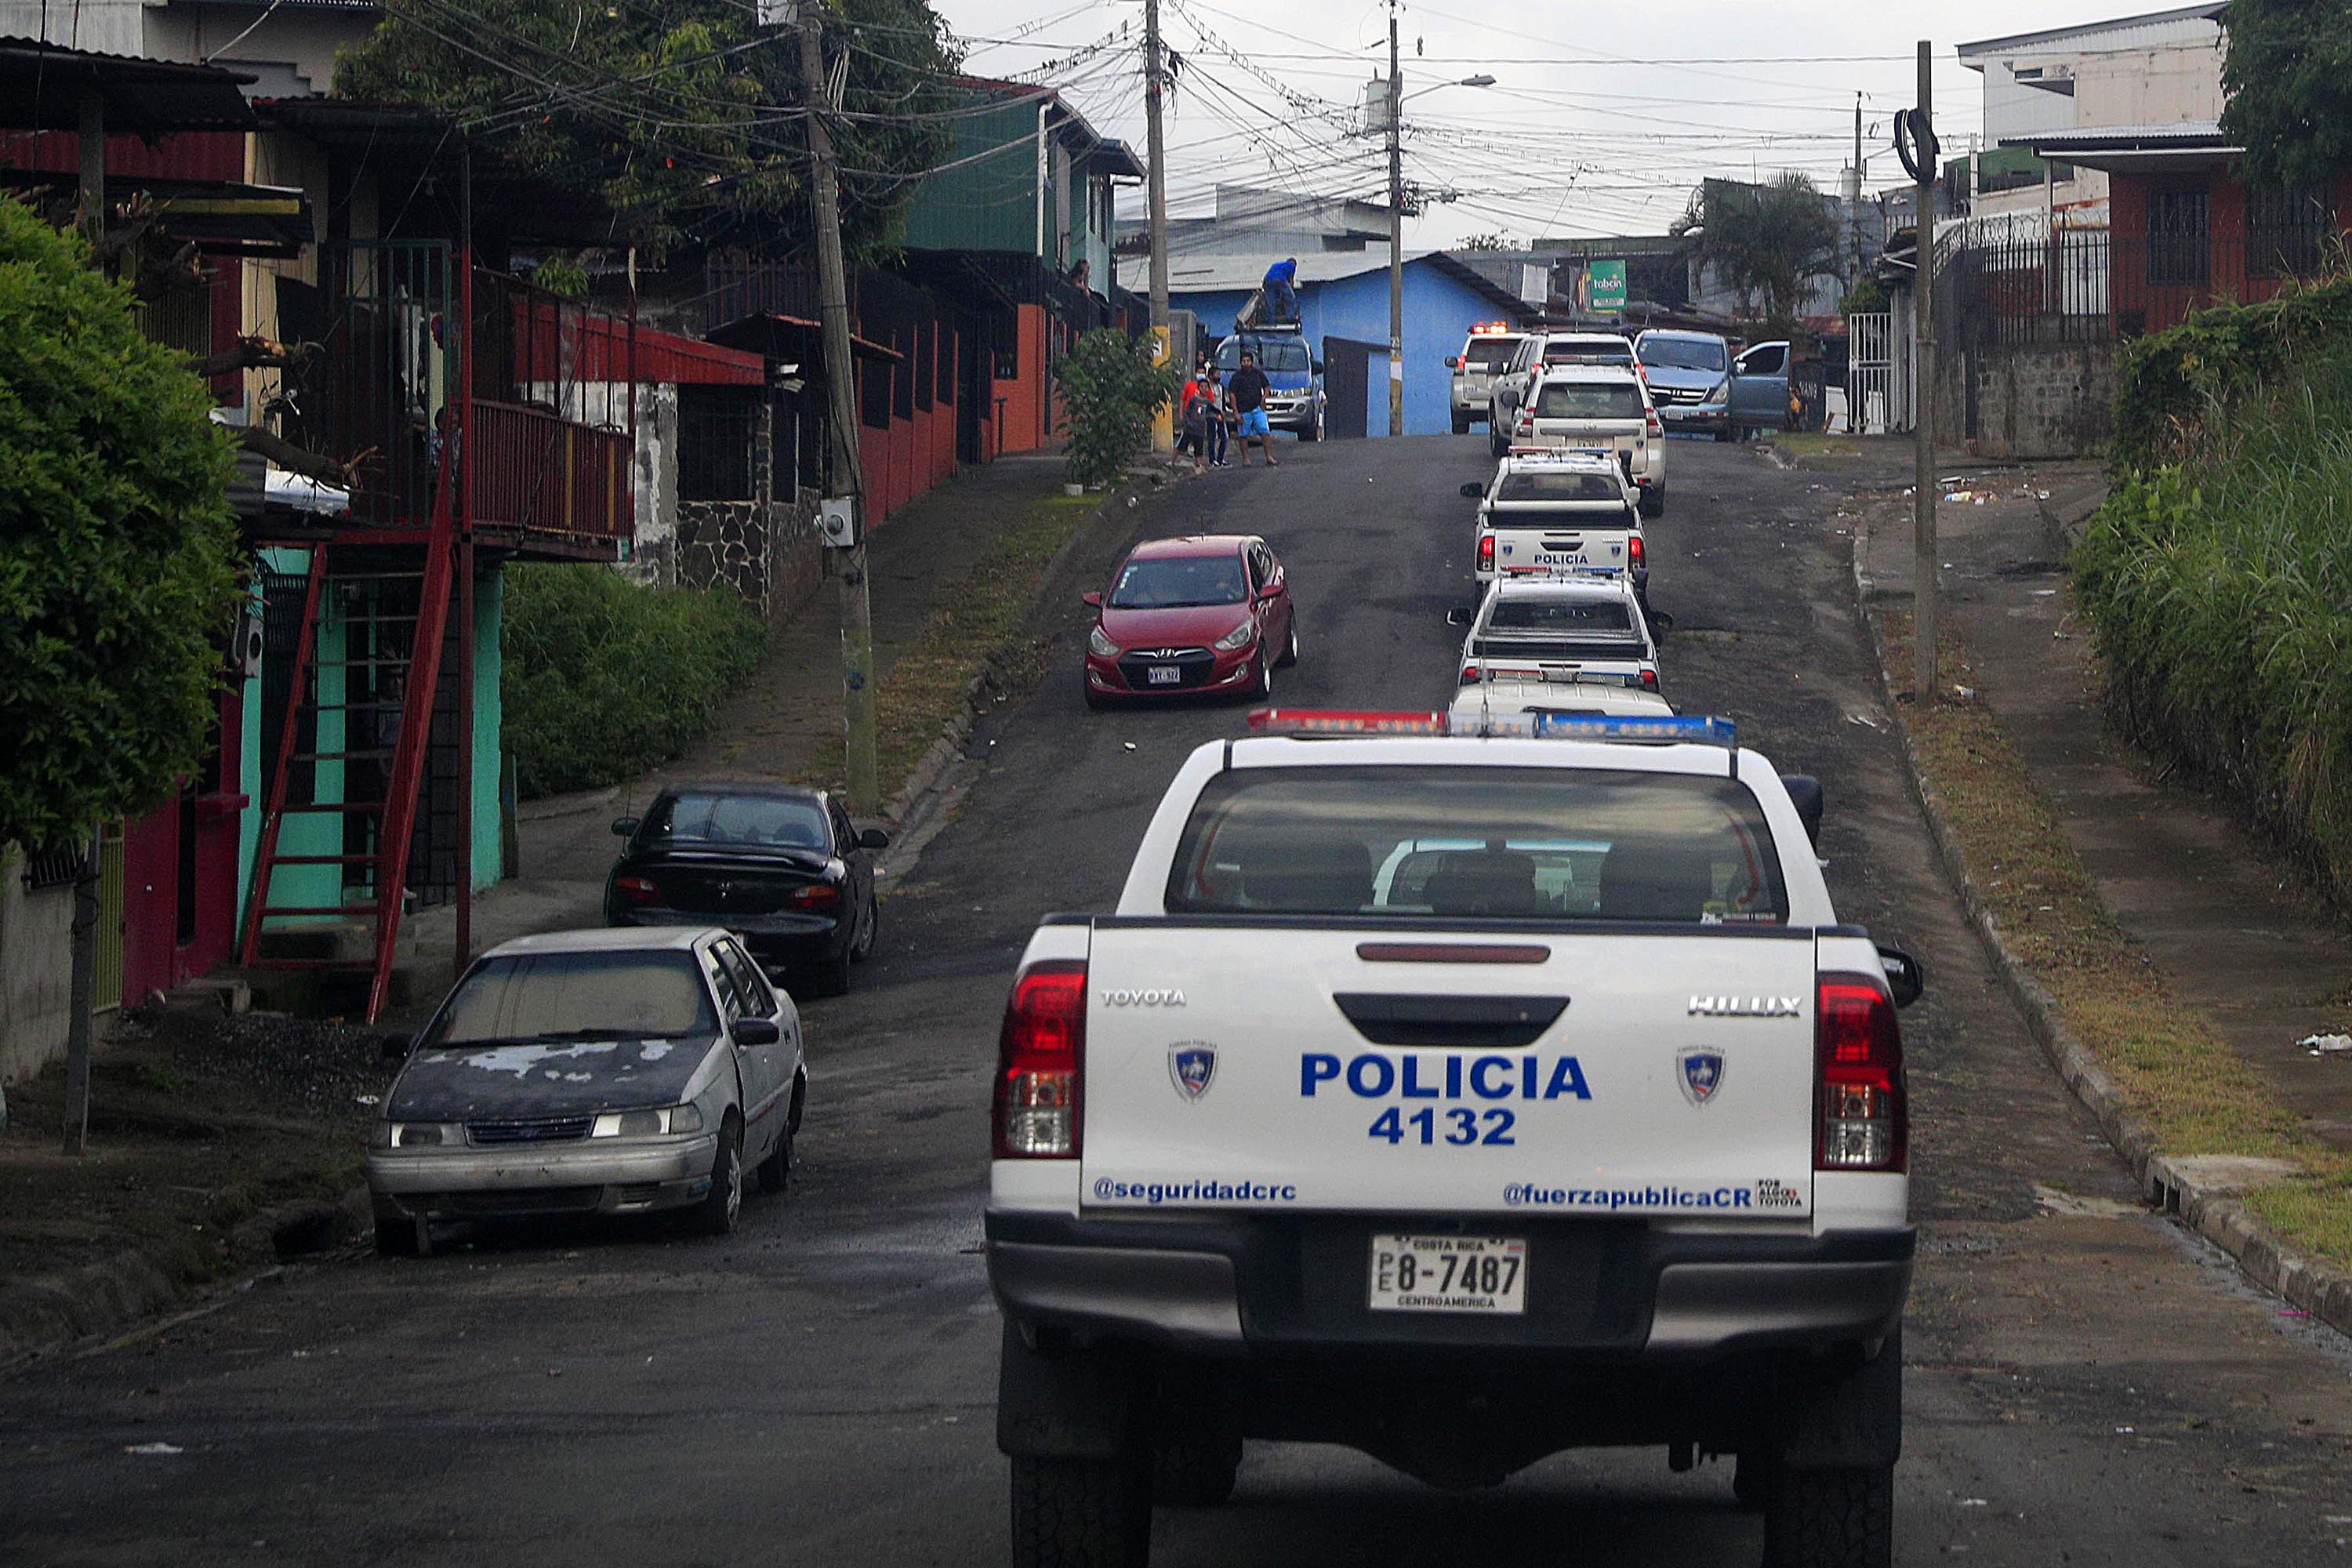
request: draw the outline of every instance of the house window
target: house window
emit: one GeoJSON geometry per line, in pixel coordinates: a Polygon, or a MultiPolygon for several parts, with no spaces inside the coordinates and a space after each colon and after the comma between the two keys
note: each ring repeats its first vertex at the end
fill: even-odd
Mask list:
{"type": "Polygon", "coordinates": [[[2324,192],[2313,187],[2255,187],[2247,191],[2248,271],[2251,276],[2268,278],[2312,276],[2320,270],[2332,218],[2324,192]]]}
{"type": "Polygon", "coordinates": [[[678,393],[678,496],[682,501],[745,501],[756,499],[755,460],[761,394],[754,388],[683,385],[678,393]]]}
{"type": "Polygon", "coordinates": [[[2208,187],[2159,188],[2149,193],[2147,215],[2147,282],[2152,285],[2205,285],[2210,279],[2210,198],[2208,187]]]}

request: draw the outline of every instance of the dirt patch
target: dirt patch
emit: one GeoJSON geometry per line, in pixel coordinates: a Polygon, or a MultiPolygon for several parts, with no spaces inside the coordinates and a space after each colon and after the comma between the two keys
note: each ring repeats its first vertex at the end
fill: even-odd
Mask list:
{"type": "MultiPolygon", "coordinates": [[[[1922,714],[1906,695],[1897,704],[1921,767],[1959,847],[1968,874],[2011,952],[2052,996],[2067,1026],[2100,1063],[2168,1154],[2263,1156],[2294,1162],[2297,1173],[2243,1192],[2240,1199],[2288,1241],[2342,1264],[2352,1264],[2352,1157],[2311,1137],[2255,1068],[2240,1057],[2205,1017],[2174,991],[2111,917],[2047,797],[2036,784],[1990,710],[1979,701],[1950,700],[1922,714]]],[[[1878,615],[1888,668],[1908,670],[1912,658],[1908,613],[1883,608],[1878,615]]],[[[1947,694],[1979,685],[1964,649],[1948,629],[1938,685],[1947,694]]]]}
{"type": "Polygon", "coordinates": [[[1102,503],[1099,497],[1054,496],[1039,500],[1028,519],[1005,530],[965,574],[940,591],[939,605],[877,689],[877,750],[882,798],[891,798],[964,704],[974,679],[987,670],[1008,689],[1024,689],[1036,675],[1036,640],[1028,634],[1028,612],[1038,585],[1056,554],[1102,503]]]}
{"type": "Polygon", "coordinates": [[[185,1285],[217,1278],[246,1263],[231,1233],[256,1215],[299,1199],[336,1199],[360,1181],[360,1151],[392,1069],[378,1059],[379,1032],[258,1014],[233,1017],[167,1014],[127,1019],[93,1065],[89,1152],[76,1158],[60,1152],[65,1078],[61,1065],[9,1089],[9,1123],[0,1141],[0,1279],[23,1281],[52,1276],[133,1249],[148,1252],[167,1277],[185,1285]]]}

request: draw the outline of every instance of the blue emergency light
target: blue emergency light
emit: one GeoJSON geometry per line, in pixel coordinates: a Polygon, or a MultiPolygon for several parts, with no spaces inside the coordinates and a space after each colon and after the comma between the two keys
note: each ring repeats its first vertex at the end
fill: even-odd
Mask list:
{"type": "Polygon", "coordinates": [[[1576,715],[1539,712],[1536,715],[1536,732],[1540,738],[1666,742],[1720,745],[1727,748],[1736,747],[1736,723],[1727,718],[1695,715],[1576,715]]]}

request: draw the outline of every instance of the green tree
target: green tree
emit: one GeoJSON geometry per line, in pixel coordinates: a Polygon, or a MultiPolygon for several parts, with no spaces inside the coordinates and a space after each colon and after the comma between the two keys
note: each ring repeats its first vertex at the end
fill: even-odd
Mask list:
{"type": "Polygon", "coordinates": [[[1716,271],[1738,293],[1742,316],[1787,322],[1797,318],[1811,280],[1837,272],[1839,230],[1820,192],[1806,174],[1786,171],[1761,185],[1718,180],[1706,180],[1670,231],[1684,241],[1687,254],[1716,271]]]}
{"type": "Polygon", "coordinates": [[[1181,383],[1176,365],[1154,366],[1150,341],[1109,327],[1087,331],[1054,369],[1067,414],[1069,436],[1066,458],[1067,478],[1074,483],[1093,485],[1113,482],[1150,439],[1153,411],[1172,400],[1181,383]]]}
{"type": "Polygon", "coordinates": [[[235,462],[232,438],[208,418],[214,398],[177,354],[141,335],[131,289],[89,269],[83,241],[48,227],[21,202],[0,198],[0,840],[43,847],[78,843],[96,820],[130,815],[154,804],[196,761],[221,681],[227,632],[240,595],[236,533],[226,490],[235,462]]]}
{"type": "Polygon", "coordinates": [[[2255,181],[2278,184],[2324,187],[2352,167],[2352,5],[2343,0],[2232,0],[2225,23],[2226,52],[2222,78],[2227,98],[2221,124],[2227,140],[2246,149],[2246,169],[2255,181]]]}
{"type": "Polygon", "coordinates": [[[1498,232],[1488,232],[1467,237],[1461,241],[1457,248],[1465,252],[1482,253],[1500,252],[1517,248],[1507,237],[1498,232]]]}
{"type": "MultiPolygon", "coordinates": [[[[807,238],[803,99],[795,33],[758,27],[750,0],[674,0],[585,7],[570,0],[390,0],[374,36],[341,62],[334,90],[346,98],[419,103],[448,112],[514,164],[608,204],[623,219],[622,238],[658,250],[680,240],[783,255],[807,238]]],[[[836,140],[842,162],[841,202],[845,247],[856,260],[887,249],[913,180],[944,155],[958,55],[928,0],[803,0],[824,9],[827,57],[847,56],[836,140]]]]}

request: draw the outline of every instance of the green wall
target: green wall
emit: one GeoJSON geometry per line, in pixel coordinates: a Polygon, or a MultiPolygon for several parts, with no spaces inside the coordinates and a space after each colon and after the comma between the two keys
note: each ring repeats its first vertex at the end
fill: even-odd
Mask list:
{"type": "MultiPolygon", "coordinates": [[[[1038,253],[1036,134],[1041,106],[1034,101],[1013,104],[957,121],[956,143],[945,162],[975,157],[975,161],[933,173],[918,186],[907,208],[905,246],[914,249],[993,251],[1034,255],[1038,253]]],[[[1049,192],[1045,220],[1050,230],[1053,216],[1049,192]]]]}

